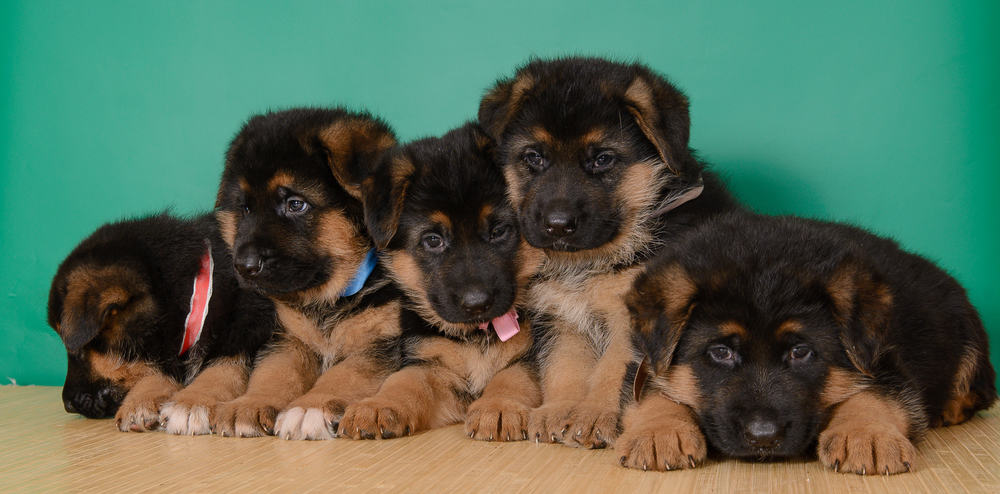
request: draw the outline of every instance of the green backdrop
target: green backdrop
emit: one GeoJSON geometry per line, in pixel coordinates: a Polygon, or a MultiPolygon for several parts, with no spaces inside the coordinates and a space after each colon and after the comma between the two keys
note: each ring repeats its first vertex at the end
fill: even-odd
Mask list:
{"type": "Polygon", "coordinates": [[[0,3],[0,197],[1,379],[26,384],[61,384],[66,360],[59,340],[45,322],[46,290],[59,262],[79,240],[105,221],[171,207],[182,214],[211,208],[226,143],[250,113],[293,106],[339,103],[384,115],[405,139],[440,133],[474,116],[484,88],[532,55],[590,54],[641,60],[666,74],[688,94],[692,104],[692,144],[724,174],[741,197],[758,210],[848,220],[896,238],[910,249],[939,262],[964,283],[991,333],[993,355],[1000,355],[1000,194],[1000,3],[923,1],[747,2],[736,0],[705,2],[458,1],[305,1],[279,8],[262,1],[200,2],[59,2],[32,0],[0,3]]]}

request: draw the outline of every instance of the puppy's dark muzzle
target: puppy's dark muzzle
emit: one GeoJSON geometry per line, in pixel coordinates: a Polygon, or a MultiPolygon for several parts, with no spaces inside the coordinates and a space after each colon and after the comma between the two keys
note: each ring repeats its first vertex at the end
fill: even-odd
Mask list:
{"type": "Polygon", "coordinates": [[[237,254],[234,259],[234,266],[239,275],[247,279],[252,279],[257,277],[264,271],[266,266],[273,255],[270,249],[262,249],[252,246],[245,246],[237,250],[237,254]]]}
{"type": "Polygon", "coordinates": [[[118,409],[120,405],[120,400],[116,399],[116,391],[110,388],[105,388],[94,393],[80,392],[71,394],[67,397],[65,392],[63,401],[65,410],[69,413],[74,413],[82,415],[89,418],[102,418],[112,416],[118,409]]]}

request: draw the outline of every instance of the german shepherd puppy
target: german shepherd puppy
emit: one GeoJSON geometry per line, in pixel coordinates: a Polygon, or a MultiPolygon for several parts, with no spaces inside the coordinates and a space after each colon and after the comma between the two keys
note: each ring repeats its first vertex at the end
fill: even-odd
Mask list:
{"type": "Polygon", "coordinates": [[[794,218],[737,214],[720,217],[688,234],[639,278],[628,300],[634,316],[636,335],[652,366],[651,386],[642,401],[625,415],[625,432],[618,442],[623,464],[635,468],[667,469],[692,467],[706,457],[706,442],[726,456],[761,459],[797,456],[814,446],[822,463],[836,470],[864,474],[892,474],[911,470],[916,454],[912,444],[928,426],[959,424],[996,401],[995,374],[989,361],[987,335],[963,288],[949,275],[922,257],[901,250],[896,243],[851,226],[794,218]]]}
{"type": "Polygon", "coordinates": [[[531,357],[532,339],[529,317],[516,311],[529,278],[540,259],[539,252],[523,243],[518,232],[516,214],[506,198],[504,178],[492,159],[493,142],[473,123],[436,138],[421,139],[402,148],[386,165],[383,172],[366,184],[366,206],[370,230],[382,250],[389,273],[408,297],[402,316],[402,350],[405,366],[384,382],[376,395],[349,406],[340,425],[340,434],[354,438],[392,438],[465,420],[468,436],[482,440],[512,441],[527,438],[527,412],[540,404],[541,397],[531,357]]]}
{"type": "Polygon", "coordinates": [[[66,411],[94,418],[113,417],[120,431],[156,430],[162,422],[168,432],[179,434],[204,434],[209,432],[209,411],[217,402],[231,400],[245,391],[250,362],[275,329],[276,323],[273,305],[267,299],[238,288],[228,251],[210,215],[186,220],[164,214],[106,224],[78,245],[61,264],[50,287],[47,321],[61,337],[67,349],[68,369],[62,396],[66,411]]]}
{"type": "Polygon", "coordinates": [[[398,367],[399,294],[378,263],[364,224],[361,183],[382,154],[395,145],[394,134],[385,123],[368,115],[337,109],[304,108],[271,113],[251,118],[234,139],[228,151],[219,191],[217,217],[223,238],[232,251],[236,274],[242,284],[274,300],[282,331],[276,341],[263,350],[251,376],[246,395],[217,407],[213,422],[216,434],[245,437],[272,433],[286,439],[325,439],[333,437],[345,405],[375,393],[383,379],[398,367]]]}
{"type": "Polygon", "coordinates": [[[478,118],[498,144],[498,154],[524,237],[530,245],[544,249],[547,259],[529,289],[528,306],[539,313],[541,378],[544,404],[530,415],[529,434],[537,440],[575,444],[590,448],[606,447],[617,436],[627,373],[633,373],[639,360],[631,344],[629,318],[622,299],[646,260],[677,234],[714,214],[737,207],[719,179],[704,168],[688,147],[689,121],[687,98],[665,79],[641,64],[623,64],[592,58],[534,60],[519,69],[512,78],[500,80],[482,99],[478,118]]]}

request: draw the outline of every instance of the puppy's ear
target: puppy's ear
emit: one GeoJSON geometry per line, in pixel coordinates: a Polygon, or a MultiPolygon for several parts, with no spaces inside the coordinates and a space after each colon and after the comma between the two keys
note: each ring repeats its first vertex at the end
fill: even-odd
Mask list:
{"type": "Polygon", "coordinates": [[[890,288],[880,278],[877,273],[854,259],[846,259],[839,264],[825,286],[834,316],[841,326],[841,341],[848,358],[854,367],[865,375],[872,376],[874,367],[884,348],[884,339],[890,320],[893,298],[890,288]]]}
{"type": "Polygon", "coordinates": [[[384,249],[395,235],[398,225],[408,187],[416,170],[409,158],[397,150],[385,155],[376,168],[361,184],[361,195],[364,207],[365,223],[369,233],[378,249],[384,249]]]}
{"type": "Polygon", "coordinates": [[[644,135],[656,148],[661,159],[672,173],[679,176],[690,161],[694,160],[688,147],[690,127],[689,108],[688,101],[684,94],[660,77],[650,74],[641,73],[634,78],[625,92],[624,97],[626,106],[644,135]]]}
{"type": "Polygon", "coordinates": [[[395,135],[387,125],[380,120],[362,116],[341,119],[321,129],[318,133],[317,139],[325,154],[334,177],[341,186],[353,197],[361,199],[361,184],[372,171],[383,155],[397,144],[395,135]]]}
{"type": "Polygon", "coordinates": [[[521,73],[517,77],[498,81],[494,87],[485,95],[481,101],[478,114],[479,123],[490,137],[496,142],[500,142],[503,134],[520,107],[525,97],[535,84],[535,79],[529,74],[521,73]]]}
{"type": "Polygon", "coordinates": [[[697,287],[681,264],[674,263],[655,267],[640,276],[626,298],[626,304],[632,317],[633,337],[637,345],[648,357],[654,372],[658,373],[666,370],[670,363],[683,331],[694,307],[697,287]]]}

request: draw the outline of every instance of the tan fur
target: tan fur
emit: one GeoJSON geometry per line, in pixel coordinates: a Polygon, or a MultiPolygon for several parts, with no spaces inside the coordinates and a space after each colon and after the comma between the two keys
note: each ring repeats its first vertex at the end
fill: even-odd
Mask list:
{"type": "Polygon", "coordinates": [[[94,379],[106,379],[123,388],[131,389],[142,379],[151,375],[159,374],[158,370],[146,362],[127,361],[118,355],[104,354],[91,350],[87,353],[94,379]]]}
{"type": "Polygon", "coordinates": [[[597,127],[584,134],[580,139],[580,147],[584,148],[602,143],[605,139],[606,129],[602,127],[597,127]]]}
{"type": "Polygon", "coordinates": [[[775,337],[779,338],[787,334],[792,334],[801,332],[804,328],[804,327],[801,321],[794,319],[790,319],[785,321],[779,325],[775,332],[775,337]]]}
{"type": "Polygon", "coordinates": [[[690,408],[659,393],[650,393],[626,411],[623,417],[623,433],[616,443],[615,449],[619,451],[621,464],[630,468],[646,470],[668,470],[693,468],[705,460],[707,453],[707,445],[693,412],[690,408]]]}
{"type": "Polygon", "coordinates": [[[972,410],[977,402],[976,396],[971,390],[972,382],[978,369],[978,362],[981,350],[969,345],[961,358],[953,380],[953,385],[950,397],[943,407],[941,417],[933,422],[942,425],[950,425],[959,424],[971,418],[973,414],[972,410]]]}
{"type": "Polygon", "coordinates": [[[490,217],[494,211],[494,207],[489,204],[484,204],[481,208],[479,212],[478,219],[478,225],[484,226],[488,225],[490,217]]]}
{"type": "Polygon", "coordinates": [[[551,134],[542,126],[534,126],[529,132],[532,137],[537,142],[550,146],[556,141],[551,134]]]}
{"type": "Polygon", "coordinates": [[[299,296],[300,300],[305,302],[320,301],[332,302],[338,299],[343,290],[354,275],[357,267],[361,264],[371,246],[363,232],[340,211],[335,211],[324,212],[317,230],[316,243],[318,248],[332,257],[337,268],[324,284],[304,291],[299,296]]]}
{"type": "Polygon", "coordinates": [[[122,311],[114,310],[108,319],[100,322],[102,326],[100,331],[112,344],[120,340],[124,335],[120,322],[140,314],[150,313],[155,310],[153,299],[146,295],[150,289],[139,274],[127,268],[119,266],[111,266],[97,267],[84,265],[76,268],[66,276],[67,288],[58,329],[65,338],[67,332],[76,330],[72,322],[83,319],[95,319],[101,316],[111,304],[123,305],[122,311]],[[98,307],[88,307],[87,300],[96,290],[98,301],[98,307]]]}
{"type": "Polygon", "coordinates": [[[830,367],[829,371],[820,396],[820,400],[823,407],[828,408],[838,404],[857,393],[865,389],[865,384],[861,377],[855,373],[834,367],[830,367]]]}
{"type": "Polygon", "coordinates": [[[235,242],[238,220],[235,212],[220,210],[215,212],[215,215],[221,236],[231,252],[235,242]]]}
{"type": "Polygon", "coordinates": [[[838,406],[833,412],[827,426],[820,434],[818,444],[819,459],[826,465],[840,471],[872,475],[900,473],[910,470],[916,456],[915,448],[909,440],[911,423],[909,413],[901,403],[872,391],[863,391],[853,395],[838,406]]]}
{"type": "Polygon", "coordinates": [[[430,213],[428,217],[430,220],[447,231],[451,231],[453,227],[450,219],[447,214],[440,211],[435,211],[430,213]]]}
{"type": "MultiPolygon", "coordinates": [[[[179,389],[180,383],[143,363],[119,365],[115,370],[104,369],[100,372],[107,372],[127,383],[131,382],[130,389],[118,410],[115,416],[115,425],[122,431],[140,432],[157,429],[159,425],[159,409],[164,402],[179,389]]],[[[99,366],[107,365],[109,362],[102,362],[92,355],[91,362],[99,366]]]]}
{"type": "Polygon", "coordinates": [[[719,324],[718,328],[720,336],[737,336],[744,339],[748,338],[748,333],[745,327],[740,322],[730,320],[732,321],[726,321],[719,324]]]}
{"type": "Polygon", "coordinates": [[[405,292],[410,301],[409,308],[418,313],[422,318],[435,326],[441,331],[451,335],[459,337],[469,332],[478,330],[478,325],[471,323],[453,323],[442,319],[431,306],[423,280],[424,276],[413,257],[404,250],[388,251],[383,256],[390,275],[405,292]]]}
{"type": "Polygon", "coordinates": [[[482,105],[489,105],[502,104],[504,108],[502,117],[488,130],[497,140],[510,121],[520,108],[523,99],[526,93],[535,85],[535,81],[530,75],[522,74],[515,80],[506,84],[499,85],[492,91],[483,98],[482,105]]]}
{"type": "Polygon", "coordinates": [[[529,417],[528,432],[529,438],[539,442],[560,442],[568,425],[568,419],[573,410],[586,396],[588,378],[597,361],[591,344],[583,334],[565,326],[560,326],[561,321],[556,320],[553,325],[555,336],[550,348],[546,349],[550,353],[541,360],[541,385],[543,400],[542,405],[532,411],[529,417]]]}
{"type": "Polygon", "coordinates": [[[669,158],[671,150],[668,144],[655,129],[655,123],[658,117],[657,107],[652,90],[644,79],[636,78],[625,92],[625,98],[633,104],[628,109],[634,118],[639,128],[649,141],[656,147],[661,160],[672,174],[679,175],[678,171],[669,158]]]}
{"type": "Polygon", "coordinates": [[[656,375],[651,377],[650,383],[661,393],[672,400],[697,410],[701,409],[702,398],[697,378],[689,365],[670,365],[662,376],[656,375]]]}
{"type": "Polygon", "coordinates": [[[212,416],[213,429],[217,435],[251,437],[265,435],[273,429],[276,415],[281,409],[295,398],[303,394],[316,380],[319,368],[317,356],[295,338],[287,338],[260,358],[249,378],[246,393],[239,398],[217,405],[212,416]]]}
{"type": "Polygon", "coordinates": [[[483,391],[481,397],[470,405],[466,415],[465,431],[472,439],[483,440],[513,441],[527,439],[528,418],[531,409],[541,405],[541,391],[535,377],[525,364],[516,364],[500,371],[496,374],[483,391]]]}
{"type": "Polygon", "coordinates": [[[355,177],[351,176],[345,165],[358,155],[379,153],[387,150],[395,144],[395,139],[389,134],[384,133],[372,122],[366,119],[343,119],[337,121],[320,131],[319,135],[320,139],[329,152],[331,160],[330,166],[335,178],[347,192],[356,198],[361,198],[360,184],[355,177]]]}
{"type": "Polygon", "coordinates": [[[200,372],[189,385],[173,394],[166,403],[161,406],[159,415],[161,424],[168,433],[190,435],[207,434],[211,432],[211,411],[218,403],[232,400],[245,393],[249,371],[249,364],[244,357],[227,357],[215,361],[200,372]]]}
{"type": "Polygon", "coordinates": [[[355,439],[368,438],[388,438],[397,437],[458,422],[465,408],[449,390],[461,382],[461,378],[446,367],[434,365],[412,365],[404,368],[388,377],[376,395],[348,406],[340,425],[339,434],[355,439]]]}

